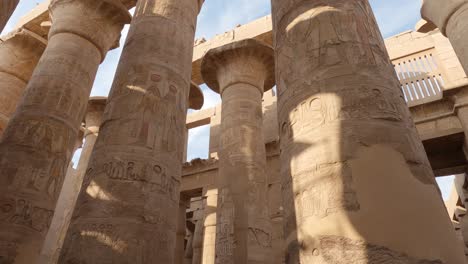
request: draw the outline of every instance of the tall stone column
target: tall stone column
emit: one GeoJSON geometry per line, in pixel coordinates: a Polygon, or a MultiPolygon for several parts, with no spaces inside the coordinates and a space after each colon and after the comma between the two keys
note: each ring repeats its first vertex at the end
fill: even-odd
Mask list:
{"type": "Polygon", "coordinates": [[[75,205],[83,182],[83,178],[89,162],[90,156],[94,147],[99,131],[106,102],[106,98],[102,97],[94,97],[89,100],[85,121],[86,130],[84,136],[84,144],[82,148],[80,157],[77,168],[72,174],[68,173],[65,178],[50,227],[41,251],[40,260],[35,264],[53,264],[57,263],[70,222],[75,205]]]}
{"type": "Polygon", "coordinates": [[[184,259],[184,264],[192,264],[193,250],[193,240],[194,236],[193,232],[189,229],[187,229],[188,239],[185,250],[184,259]]]}
{"type": "Polygon", "coordinates": [[[197,221],[195,225],[195,229],[193,237],[192,246],[193,250],[192,255],[192,263],[190,264],[202,264],[203,242],[203,233],[204,229],[203,220],[202,221],[203,217],[202,215],[197,221]]]}
{"type": "Polygon", "coordinates": [[[0,32],[2,31],[13,13],[17,6],[19,2],[19,0],[1,0],[0,3],[0,32]]]}
{"type": "Polygon", "coordinates": [[[468,0],[423,0],[423,6],[422,4],[421,14],[423,18],[435,24],[440,30],[442,34],[448,37],[466,73],[468,74],[468,0]]]}
{"type": "Polygon", "coordinates": [[[202,264],[215,264],[216,252],[215,253],[216,243],[216,231],[217,215],[216,215],[218,199],[218,190],[214,186],[204,187],[203,194],[205,199],[204,210],[204,216],[203,220],[204,224],[203,238],[202,259],[202,264]]]}
{"type": "Polygon", "coordinates": [[[34,70],[41,56],[45,49],[47,42],[46,40],[26,30],[20,29],[9,34],[2,40],[0,40],[0,128],[0,138],[23,95],[25,87],[29,81],[34,70]]]}
{"type": "Polygon", "coordinates": [[[185,255],[185,247],[186,225],[186,213],[188,205],[191,201],[185,197],[182,193],[180,199],[179,204],[179,208],[177,218],[176,242],[176,245],[174,253],[174,264],[183,264],[185,255]]]}
{"type": "Polygon", "coordinates": [[[278,86],[278,112],[281,146],[281,165],[285,236],[287,248],[286,263],[465,263],[462,249],[457,241],[424,150],[402,95],[399,84],[368,0],[325,0],[321,1],[291,0],[272,0],[272,10],[276,59],[276,78],[278,86]]]}
{"type": "Polygon", "coordinates": [[[249,39],[210,50],[205,56],[202,63],[202,74],[205,82],[213,90],[220,93],[222,98],[222,108],[219,155],[218,194],[218,216],[216,240],[216,263],[224,264],[245,263],[270,263],[269,258],[271,254],[271,228],[268,210],[267,198],[266,153],[262,129],[263,125],[262,100],[264,91],[271,89],[274,85],[274,61],[272,48],[255,40],[249,39]]]}
{"type": "Polygon", "coordinates": [[[59,263],[79,262],[94,263],[173,263],[176,240],[177,215],[179,206],[179,193],[182,170],[183,140],[191,75],[191,65],[196,21],[201,4],[201,0],[139,0],[135,12],[108,101],[99,137],[93,152],[60,259],[59,263]]]}
{"type": "Polygon", "coordinates": [[[99,63],[103,60],[106,53],[117,41],[124,24],[131,19],[130,15],[118,0],[54,0],[49,7],[53,23],[49,36],[49,42],[29,82],[24,96],[13,117],[5,130],[0,146],[0,209],[0,247],[0,258],[5,263],[32,263],[37,260],[51,220],[67,169],[86,109],[90,92],[99,63]]]}

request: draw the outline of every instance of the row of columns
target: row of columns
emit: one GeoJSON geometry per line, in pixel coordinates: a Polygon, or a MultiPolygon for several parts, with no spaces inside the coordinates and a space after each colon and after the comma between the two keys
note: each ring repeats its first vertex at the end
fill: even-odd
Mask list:
{"type": "MultiPolygon", "coordinates": [[[[320,2],[272,0],[275,40],[276,76],[281,144],[281,172],[285,214],[284,225],[288,263],[351,263],[402,262],[465,263],[462,248],[458,247],[421,143],[417,135],[368,1],[325,0],[320,2]],[[419,208],[417,219],[413,218],[414,208],[419,208]],[[417,220],[432,219],[426,223],[417,220]]],[[[173,263],[176,246],[177,215],[180,208],[179,191],[185,122],[189,94],[193,41],[197,16],[203,1],[139,0],[104,115],[98,138],[85,173],[83,184],[58,263],[173,263]]],[[[130,15],[118,0],[94,1],[88,0],[76,1],[54,0],[49,7],[53,21],[48,44],[29,81],[23,98],[7,126],[0,144],[0,201],[2,210],[0,233],[0,259],[6,263],[34,263],[45,238],[79,130],[98,65],[118,38],[123,25],[130,21],[130,15]]],[[[202,259],[214,257],[206,252],[216,251],[216,263],[268,263],[271,255],[271,229],[266,202],[265,149],[262,137],[262,94],[274,85],[272,48],[251,39],[209,51],[204,60],[202,70],[206,83],[222,95],[221,143],[218,193],[207,197],[217,202],[217,213],[208,211],[204,219],[204,237],[202,259]]]]}

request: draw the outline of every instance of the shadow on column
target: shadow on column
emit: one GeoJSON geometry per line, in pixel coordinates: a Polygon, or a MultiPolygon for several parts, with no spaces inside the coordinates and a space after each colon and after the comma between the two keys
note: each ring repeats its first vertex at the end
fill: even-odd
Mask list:
{"type": "Polygon", "coordinates": [[[293,1],[273,0],[273,14],[276,33],[277,78],[279,95],[278,116],[280,126],[285,238],[287,246],[286,264],[321,263],[465,263],[461,248],[456,244],[455,237],[431,169],[402,94],[399,83],[385,49],[384,43],[367,0],[349,1],[293,1]]]}

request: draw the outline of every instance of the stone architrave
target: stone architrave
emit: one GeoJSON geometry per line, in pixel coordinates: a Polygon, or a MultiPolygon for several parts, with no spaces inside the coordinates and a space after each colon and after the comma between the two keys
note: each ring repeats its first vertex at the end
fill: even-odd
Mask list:
{"type": "Polygon", "coordinates": [[[216,263],[222,264],[247,263],[270,263],[271,251],[271,225],[268,212],[267,196],[266,159],[266,153],[262,129],[263,124],[262,101],[264,91],[271,89],[274,85],[274,61],[272,48],[253,39],[236,42],[208,51],[202,62],[202,76],[207,85],[213,90],[221,94],[222,100],[222,108],[219,157],[217,229],[216,238],[216,263]]]}
{"type": "Polygon", "coordinates": [[[0,3],[0,32],[2,31],[13,13],[17,6],[19,2],[19,0],[1,0],[0,3]]]}
{"type": "Polygon", "coordinates": [[[0,147],[0,212],[0,259],[5,263],[33,263],[37,260],[54,212],[55,207],[80,129],[92,85],[99,65],[107,52],[118,40],[122,26],[130,21],[131,16],[118,0],[54,0],[49,7],[53,23],[49,36],[49,42],[27,86],[22,100],[4,132],[0,147]]]}
{"type": "Polygon", "coordinates": [[[99,137],[94,149],[60,258],[59,263],[77,262],[82,263],[173,263],[176,240],[177,215],[179,208],[179,193],[182,170],[182,160],[184,144],[184,133],[191,76],[191,65],[194,39],[197,17],[202,4],[201,0],[139,0],[137,5],[107,104],[99,137]]]}
{"type": "Polygon", "coordinates": [[[0,138],[23,95],[25,87],[29,81],[34,70],[40,58],[46,47],[47,41],[33,33],[23,29],[20,29],[9,34],[2,40],[0,40],[0,128],[0,138]]]}
{"type": "Polygon", "coordinates": [[[89,100],[85,120],[84,143],[78,163],[77,169],[67,173],[61,191],[50,227],[41,251],[40,260],[35,264],[53,264],[57,263],[60,253],[70,222],[72,215],[83,181],[84,176],[98,135],[107,99],[104,97],[94,97],[89,100]]]}
{"type": "Polygon", "coordinates": [[[441,33],[449,39],[466,73],[468,74],[468,0],[423,0],[421,12],[422,17],[436,25],[440,29],[441,33]]]}
{"type": "Polygon", "coordinates": [[[457,241],[424,150],[412,120],[371,8],[367,0],[326,0],[318,1],[296,0],[272,0],[278,100],[278,119],[280,128],[282,189],[286,246],[286,263],[465,263],[462,249],[457,241]]]}

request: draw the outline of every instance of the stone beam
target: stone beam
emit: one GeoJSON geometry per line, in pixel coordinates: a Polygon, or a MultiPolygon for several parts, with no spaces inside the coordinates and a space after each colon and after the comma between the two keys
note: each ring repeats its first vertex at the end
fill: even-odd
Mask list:
{"type": "Polygon", "coordinates": [[[211,186],[215,184],[218,170],[218,160],[214,159],[204,160],[200,159],[196,159],[183,165],[183,172],[180,192],[183,193],[190,192],[195,190],[202,189],[208,186],[211,186]]]}
{"type": "Polygon", "coordinates": [[[216,112],[216,108],[212,107],[214,108],[211,108],[195,112],[187,115],[186,126],[187,124],[187,129],[190,129],[210,124],[211,118],[212,117],[214,116],[216,112]]]}

